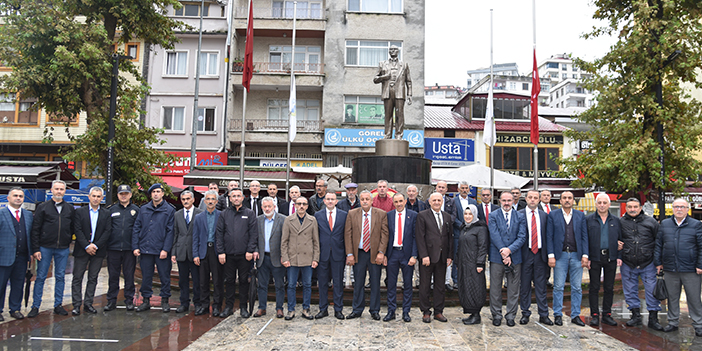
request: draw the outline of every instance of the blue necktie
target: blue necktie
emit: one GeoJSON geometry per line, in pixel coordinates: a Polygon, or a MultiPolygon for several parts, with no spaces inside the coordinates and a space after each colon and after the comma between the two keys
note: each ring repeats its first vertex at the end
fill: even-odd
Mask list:
{"type": "Polygon", "coordinates": [[[188,226],[190,222],[189,211],[186,211],[186,215],[185,220],[187,225],[188,223],[188,226]]]}

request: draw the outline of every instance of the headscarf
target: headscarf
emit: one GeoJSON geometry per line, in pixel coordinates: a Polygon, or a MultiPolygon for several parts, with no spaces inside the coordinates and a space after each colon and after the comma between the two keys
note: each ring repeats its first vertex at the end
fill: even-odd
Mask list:
{"type": "Polygon", "coordinates": [[[470,223],[466,223],[467,226],[471,225],[479,221],[478,212],[478,210],[476,206],[472,204],[469,204],[466,209],[469,209],[471,212],[473,216],[473,218],[471,222],[470,223]]]}

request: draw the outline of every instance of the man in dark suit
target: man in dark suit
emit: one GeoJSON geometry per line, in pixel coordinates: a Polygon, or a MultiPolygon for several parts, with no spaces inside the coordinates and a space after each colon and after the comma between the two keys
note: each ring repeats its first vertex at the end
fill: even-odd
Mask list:
{"type": "Polygon", "coordinates": [[[513,195],[507,192],[501,192],[500,197],[501,209],[489,214],[489,224],[490,246],[489,250],[490,272],[490,307],[494,326],[500,326],[502,319],[502,283],[506,276],[507,286],[507,303],[505,317],[507,326],[511,327],[516,325],[514,321],[518,308],[519,290],[521,282],[522,247],[526,240],[526,221],[524,215],[514,210],[512,206],[513,195]]]}
{"type": "Polygon", "coordinates": [[[225,193],[219,196],[217,206],[216,204],[216,209],[220,211],[226,210],[231,204],[230,202],[229,195],[231,191],[235,188],[239,188],[239,182],[235,180],[232,180],[228,182],[227,189],[225,193]]]}
{"type": "Polygon", "coordinates": [[[5,321],[1,314],[3,309],[8,281],[11,289],[8,301],[10,316],[16,319],[23,319],[24,315],[20,312],[25,280],[25,274],[31,255],[31,243],[30,234],[34,215],[29,211],[21,208],[24,201],[24,191],[18,187],[14,187],[9,190],[7,197],[8,205],[6,210],[0,209],[0,321],[5,321]]]}
{"type": "Polygon", "coordinates": [[[281,259],[281,248],[280,248],[283,224],[285,220],[286,216],[276,212],[276,207],[273,198],[269,196],[262,199],[261,202],[263,214],[257,217],[258,227],[258,249],[259,257],[256,263],[257,269],[259,310],[254,313],[253,317],[260,317],[266,314],[267,305],[268,287],[271,275],[273,276],[276,295],[276,318],[284,318],[283,305],[285,298],[285,290],[284,279],[286,272],[286,268],[282,266],[281,259]]]}
{"type": "Polygon", "coordinates": [[[348,183],[344,186],[346,189],[346,198],[342,200],[337,202],[337,208],[348,213],[352,209],[360,207],[360,203],[358,199],[357,192],[358,185],[355,183],[348,183]]]}
{"type": "Polygon", "coordinates": [[[410,312],[413,292],[412,285],[412,278],[418,254],[415,238],[415,230],[417,213],[411,210],[406,209],[405,204],[406,203],[405,196],[401,193],[396,193],[393,197],[394,210],[388,212],[388,226],[389,238],[386,258],[384,263],[387,267],[387,296],[388,312],[383,321],[395,320],[395,312],[397,305],[397,284],[398,274],[400,270],[402,271],[403,289],[403,321],[407,322],[411,322],[410,312]]]}
{"type": "Polygon", "coordinates": [[[92,306],[99,273],[104,259],[107,253],[107,245],[111,230],[111,216],[108,210],[100,206],[103,196],[103,189],[99,187],[92,187],[89,193],[90,205],[79,208],[75,213],[75,231],[76,241],[73,253],[75,258],[72,285],[72,298],[73,306],[72,315],[80,315],[80,308],[83,303],[86,312],[96,314],[97,310],[92,306]],[[88,273],[86,289],[84,299],[81,292],[83,277],[87,267],[88,273]]]}
{"type": "Polygon", "coordinates": [[[554,282],[553,299],[554,321],[555,325],[562,325],[563,295],[566,273],[570,271],[571,297],[571,323],[581,326],[585,325],[579,316],[582,297],[582,291],[581,284],[583,267],[587,267],[589,259],[589,241],[586,221],[583,213],[572,208],[574,199],[572,192],[566,191],[561,194],[560,201],[562,208],[553,211],[548,215],[547,234],[548,262],[550,267],[554,268],[554,282]]]}
{"type": "Polygon", "coordinates": [[[478,211],[479,219],[483,221],[488,225],[489,218],[488,217],[491,212],[499,209],[501,207],[492,203],[492,189],[488,188],[482,188],[481,191],[481,199],[482,203],[478,206],[478,211]]]}
{"type": "Polygon", "coordinates": [[[123,184],[118,187],[117,191],[117,195],[119,202],[114,204],[108,208],[111,214],[112,224],[111,232],[108,244],[107,264],[108,272],[108,290],[106,295],[107,303],[103,311],[108,312],[116,309],[116,302],[119,291],[120,279],[120,271],[124,276],[124,289],[123,294],[127,311],[132,311],[135,307],[133,299],[135,294],[134,276],[136,264],[136,258],[132,251],[132,243],[133,227],[139,212],[139,207],[131,202],[132,192],[130,185],[123,184]]]}
{"type": "Polygon", "coordinates": [[[527,237],[526,244],[522,246],[522,259],[520,297],[520,303],[522,312],[522,316],[519,323],[523,325],[528,323],[531,314],[530,307],[531,303],[532,281],[534,287],[539,317],[539,323],[547,325],[554,325],[548,316],[548,304],[546,294],[546,288],[547,274],[549,270],[546,245],[547,241],[547,214],[539,209],[539,192],[536,190],[529,190],[526,195],[527,207],[519,212],[525,216],[526,221],[527,237]]]}
{"type": "Polygon", "coordinates": [[[520,199],[521,197],[521,192],[520,188],[514,187],[510,191],[513,196],[513,204],[512,206],[515,211],[518,211],[525,208],[526,207],[526,203],[525,201],[520,199]]]}
{"type": "MultiPolygon", "coordinates": [[[[454,198],[455,218],[453,225],[453,235],[454,241],[453,245],[454,251],[454,257],[456,257],[456,251],[458,246],[458,242],[461,231],[461,227],[464,222],[464,218],[463,214],[468,205],[472,204],[479,208],[476,200],[469,197],[470,189],[470,184],[466,181],[459,181],[458,186],[459,194],[454,198]]],[[[458,272],[455,260],[453,264],[450,268],[450,278],[447,274],[447,288],[451,290],[457,288],[458,280],[458,272]]]]}
{"type": "Polygon", "coordinates": [[[312,195],[308,200],[308,206],[307,213],[313,216],[317,212],[325,208],[324,202],[323,201],[326,194],[327,193],[328,183],[325,179],[318,179],[315,184],[315,195],[312,195]]]}
{"type": "Polygon", "coordinates": [[[350,211],[347,216],[344,241],[346,250],[346,264],[352,266],[355,279],[352,312],[346,318],[351,319],[360,317],[365,307],[365,285],[366,271],[370,271],[370,282],[371,288],[370,305],[369,309],[373,320],[380,320],[380,279],[381,267],[384,261],[388,238],[387,212],[372,207],[372,194],[365,189],[359,196],[361,207],[350,211]]]}
{"type": "Polygon", "coordinates": [[[445,294],[445,285],[440,283],[446,274],[446,268],[453,262],[453,235],[452,230],[453,220],[447,212],[441,210],[444,198],[441,193],[432,193],[429,198],[430,209],[424,210],[417,215],[416,234],[416,243],[418,255],[421,260],[420,273],[420,285],[419,289],[420,307],[423,313],[423,322],[431,323],[431,305],[429,296],[433,279],[434,283],[433,294],[434,319],[444,322],[448,322],[443,314],[445,294]]]}
{"type": "Polygon", "coordinates": [[[184,207],[176,212],[174,216],[174,236],[173,247],[171,253],[172,262],[178,265],[180,296],[180,306],[176,309],[176,313],[182,313],[189,310],[190,300],[190,283],[189,278],[192,278],[193,286],[193,301],[196,312],[201,306],[201,296],[199,267],[193,262],[193,218],[203,211],[193,206],[194,196],[191,191],[186,190],[181,193],[181,202],[184,207]]]}
{"type": "MultiPolygon", "coordinates": [[[[438,181],[435,187],[435,192],[439,193],[442,197],[442,202],[441,211],[443,211],[450,215],[451,219],[450,226],[452,227],[455,220],[456,215],[455,202],[448,196],[446,194],[448,190],[448,184],[444,181],[438,181]]],[[[429,198],[425,203],[427,209],[431,209],[431,201],[429,198]]]]}
{"type": "Polygon", "coordinates": [[[405,207],[408,209],[418,213],[428,208],[427,203],[418,199],[419,192],[417,186],[412,184],[407,186],[406,190],[407,194],[407,199],[405,207]]]}
{"type": "Polygon", "coordinates": [[[591,317],[590,325],[599,327],[600,317],[599,304],[600,276],[604,271],[602,312],[601,319],[602,323],[613,326],[618,325],[611,316],[613,300],[613,291],[617,265],[618,240],[621,236],[621,229],[620,220],[609,212],[610,204],[609,196],[605,193],[601,193],[595,198],[596,212],[586,217],[587,228],[589,241],[589,260],[588,264],[589,276],[597,279],[590,279],[589,296],[591,317]]]}
{"type": "Polygon", "coordinates": [[[550,214],[550,213],[553,209],[550,203],[551,199],[551,193],[549,190],[545,189],[540,191],[540,201],[539,205],[540,209],[547,213],[547,215],[550,214]]]}
{"type": "Polygon", "coordinates": [[[279,213],[284,214],[282,215],[288,216],[294,214],[296,210],[295,205],[296,199],[301,196],[300,188],[297,186],[291,186],[288,191],[290,200],[291,201],[287,201],[282,204],[279,213]]]}
{"type": "Polygon", "coordinates": [[[337,208],[337,198],[335,193],[326,193],[324,201],[325,205],[325,209],[314,214],[318,225],[320,249],[320,260],[317,269],[319,288],[319,311],[314,319],[320,319],[328,316],[328,292],[330,277],[333,284],[334,317],[341,320],[345,319],[343,312],[343,277],[345,265],[345,250],[344,235],[347,212],[337,208]]]}
{"type": "MultiPolygon", "coordinates": [[[[210,182],[208,185],[208,191],[212,190],[218,193],[219,189],[218,183],[216,182],[210,182]]],[[[204,197],[203,197],[198,207],[200,210],[205,211],[206,209],[206,202],[204,197]]]]}
{"type": "Polygon", "coordinates": [[[260,182],[254,180],[249,184],[250,195],[245,198],[243,202],[243,207],[250,209],[254,212],[255,216],[262,214],[261,203],[262,198],[259,193],[260,193],[261,187],[260,182]]]}
{"type": "Polygon", "coordinates": [[[285,204],[285,200],[279,197],[278,196],[278,188],[276,184],[274,183],[270,183],[267,187],[267,192],[269,197],[273,200],[274,206],[276,212],[281,213],[283,205],[285,204]]]}
{"type": "Polygon", "coordinates": [[[201,298],[201,308],[195,310],[195,316],[202,315],[209,312],[210,282],[214,287],[212,313],[212,317],[219,317],[224,293],[223,280],[224,282],[224,268],[218,259],[218,252],[216,251],[215,236],[216,225],[220,215],[221,211],[216,209],[217,201],[217,191],[210,190],[205,193],[206,210],[193,218],[193,263],[199,267],[201,298]]]}

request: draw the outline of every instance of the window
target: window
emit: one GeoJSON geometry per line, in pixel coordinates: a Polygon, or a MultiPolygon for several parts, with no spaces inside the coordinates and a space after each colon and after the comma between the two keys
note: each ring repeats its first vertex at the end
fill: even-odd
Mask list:
{"type": "Polygon", "coordinates": [[[342,155],[342,165],[345,167],[352,168],[354,156],[352,155],[342,155]]]}
{"type": "Polygon", "coordinates": [[[389,13],[402,13],[402,0],[348,0],[348,11],[355,12],[366,12],[389,13]]]}
{"type": "Polygon", "coordinates": [[[181,51],[179,52],[167,52],[165,72],[165,75],[170,76],[187,76],[187,69],[188,51],[181,51]]]}
{"type": "MultiPolygon", "coordinates": [[[[296,17],[299,19],[322,19],[322,1],[298,1],[297,4],[296,17]]],[[[293,18],[294,14],[294,1],[272,1],[272,18],[293,18]]]]}
{"type": "Polygon", "coordinates": [[[325,166],[328,167],[335,167],[339,165],[339,159],[338,155],[327,155],[327,161],[325,166]]]}
{"type": "Polygon", "coordinates": [[[565,73],[562,74],[562,79],[565,79],[563,80],[567,79],[567,74],[565,73]]]}
{"type": "MultiPolygon", "coordinates": [[[[530,100],[528,99],[507,99],[495,98],[493,101],[493,111],[495,119],[503,119],[518,120],[529,119],[528,115],[530,100]]],[[[487,103],[487,97],[474,97],[472,101],[472,118],[479,118],[481,119],[485,118],[485,114],[487,103]]]]}
{"type": "Polygon", "coordinates": [[[352,96],[345,96],[344,113],[344,123],[351,123],[376,124],[384,124],[385,120],[384,107],[384,103],[380,97],[352,96]]]}
{"type": "Polygon", "coordinates": [[[129,43],[125,45],[125,53],[126,55],[132,57],[131,61],[135,62],[139,60],[139,45],[136,43],[129,43]]]}
{"type": "Polygon", "coordinates": [[[443,133],[445,138],[455,138],[455,130],[451,129],[452,130],[444,130],[443,133]]]}
{"type": "Polygon", "coordinates": [[[558,78],[558,73],[556,72],[551,72],[550,75],[551,78],[558,78]]]}
{"type": "Polygon", "coordinates": [[[167,131],[184,131],[184,117],[185,107],[163,107],[163,128],[167,131]]]}
{"type": "Polygon", "coordinates": [[[71,117],[61,116],[53,114],[47,114],[47,124],[64,124],[68,123],[72,125],[77,125],[78,119],[78,114],[74,116],[71,117]]]}
{"type": "Polygon", "coordinates": [[[348,40],[346,42],[346,65],[353,66],[365,66],[376,67],[380,62],[388,59],[388,49],[393,45],[397,46],[399,49],[398,59],[402,59],[402,42],[396,41],[370,41],[348,40]]]}
{"type": "Polygon", "coordinates": [[[215,108],[198,108],[198,131],[210,132],[215,131],[215,108]],[[199,116],[203,116],[203,120],[200,120],[199,116]]]}
{"type": "Polygon", "coordinates": [[[559,68],[559,64],[555,62],[549,62],[547,66],[547,68],[553,68],[557,69],[559,68]]]}
{"type": "Polygon", "coordinates": [[[572,71],[576,72],[577,70],[578,72],[578,66],[575,64],[573,64],[572,67],[572,71]]]}
{"type": "MultiPolygon", "coordinates": [[[[495,169],[533,171],[533,147],[496,147],[494,149],[494,155],[495,169]]],[[[559,170],[558,166],[553,157],[559,157],[559,148],[539,148],[538,161],[538,167],[539,171],[548,170],[559,170]]]]}
{"type": "Polygon", "coordinates": [[[516,82],[509,82],[509,90],[513,91],[517,90],[517,86],[516,82]]]}
{"type": "MultiPolygon", "coordinates": [[[[183,2],[181,8],[174,11],[175,16],[198,17],[200,16],[200,3],[187,3],[183,2]]],[[[203,9],[203,17],[207,17],[209,9],[209,4],[205,4],[203,9]]]]}
{"type": "Polygon", "coordinates": [[[434,91],[425,91],[425,96],[430,96],[434,95],[434,91]]]}
{"type": "MultiPolygon", "coordinates": [[[[321,47],[317,46],[295,46],[294,69],[297,72],[320,72],[321,64],[321,47]]],[[[290,71],[290,64],[292,57],[292,46],[287,46],[269,45],[269,58],[270,64],[269,69],[273,71],[290,71]]]]}
{"type": "Polygon", "coordinates": [[[563,71],[567,71],[567,64],[563,63],[562,65],[561,63],[561,70],[563,71]]]}
{"type": "Polygon", "coordinates": [[[33,106],[36,102],[36,98],[21,98],[17,93],[2,93],[0,96],[0,124],[30,124],[37,125],[38,123],[39,111],[33,106]]]}
{"type": "Polygon", "coordinates": [[[574,79],[578,79],[578,78],[577,74],[572,74],[572,78],[574,79]]]}
{"type": "Polygon", "coordinates": [[[529,89],[529,83],[522,83],[522,90],[528,91],[529,89]]]}
{"type": "Polygon", "coordinates": [[[550,88],[550,85],[546,84],[541,84],[541,91],[544,92],[549,92],[550,88]]]}
{"type": "Polygon", "coordinates": [[[219,66],[218,57],[219,52],[200,52],[200,76],[218,76],[218,70],[219,66]]]}
{"type": "MultiPolygon", "coordinates": [[[[298,121],[315,121],[319,120],[320,108],[320,104],[319,100],[312,100],[296,99],[296,117],[298,121]]],[[[268,120],[288,120],[289,110],[288,100],[268,99],[268,120]]]]}

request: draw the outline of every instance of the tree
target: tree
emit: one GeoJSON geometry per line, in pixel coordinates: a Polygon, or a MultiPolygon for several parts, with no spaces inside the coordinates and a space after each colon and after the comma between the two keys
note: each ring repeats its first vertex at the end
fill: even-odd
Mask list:
{"type": "MultiPolygon", "coordinates": [[[[72,136],[75,150],[67,155],[70,159],[86,161],[99,174],[106,174],[107,129],[109,110],[113,48],[137,38],[143,39],[146,43],[171,48],[176,41],[175,31],[187,29],[183,23],[168,18],[165,14],[168,6],[181,7],[180,2],[173,0],[16,0],[0,3],[0,10],[5,14],[4,23],[0,28],[0,60],[13,69],[11,74],[0,78],[3,89],[39,99],[35,106],[48,114],[69,120],[83,111],[86,111],[88,127],[84,136],[72,136]]],[[[151,144],[159,144],[158,129],[144,128],[138,124],[138,101],[146,95],[145,81],[130,60],[121,60],[120,71],[136,77],[139,83],[135,86],[123,78],[119,78],[115,147],[115,184],[135,184],[142,181],[153,181],[148,173],[149,166],[170,160],[163,152],[151,148],[151,144]]],[[[46,130],[45,141],[51,143],[53,130],[46,130]]]]}
{"type": "Polygon", "coordinates": [[[580,68],[592,76],[584,81],[587,89],[598,92],[596,105],[581,114],[579,120],[592,126],[588,132],[567,131],[566,135],[577,140],[592,140],[592,146],[576,158],[560,159],[565,175],[583,177],[574,182],[575,186],[601,186],[609,191],[647,194],[652,188],[661,188],[660,147],[657,140],[656,125],[661,122],[664,129],[665,151],[665,189],[678,194],[684,191],[686,179],[696,179],[702,171],[702,163],[693,156],[701,150],[702,122],[700,102],[689,99],[689,92],[681,89],[681,83],[689,83],[698,89],[702,88],[696,70],[702,67],[702,21],[702,3],[696,0],[594,0],[597,9],[593,17],[606,21],[607,25],[584,35],[586,39],[606,35],[617,35],[619,39],[603,57],[592,62],[576,61],[580,68]],[[662,106],[657,102],[656,93],[657,82],[662,82],[662,106]],[[671,55],[679,49],[679,56],[672,60],[671,55]]]}

